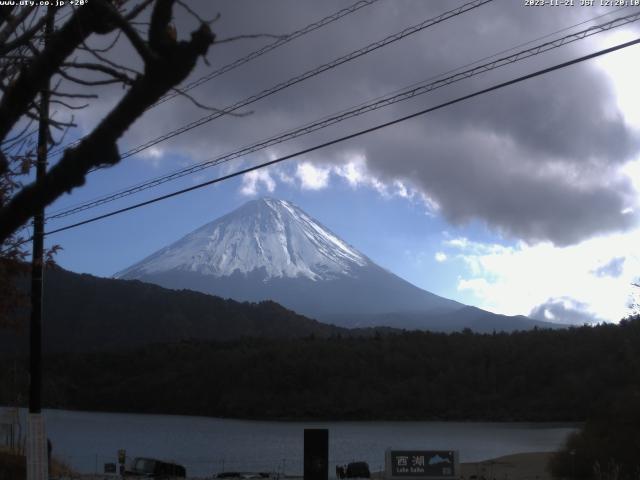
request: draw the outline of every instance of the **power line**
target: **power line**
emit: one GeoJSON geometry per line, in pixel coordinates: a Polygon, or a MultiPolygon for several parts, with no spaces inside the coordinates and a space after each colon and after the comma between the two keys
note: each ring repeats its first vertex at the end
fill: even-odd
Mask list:
{"type": "MultiPolygon", "coordinates": [[[[186,92],[240,66],[293,40],[335,21],[364,7],[376,2],[377,0],[362,0],[350,6],[296,31],[289,34],[279,39],[272,43],[250,53],[244,57],[238,59],[180,88],[181,92],[186,92]]],[[[164,96],[157,102],[152,107],[156,106],[179,95],[180,92],[174,92],[164,96]]]]}
{"type": "MultiPolygon", "coordinates": [[[[360,0],[350,6],[340,10],[302,28],[279,38],[275,41],[251,52],[245,56],[237,59],[225,65],[214,71],[207,74],[179,89],[179,92],[173,92],[164,96],[154,104],[150,106],[147,110],[151,109],[177,96],[182,92],[186,92],[194,88],[245,64],[298,38],[336,21],[343,17],[355,12],[380,0],[360,0]]],[[[58,154],[68,148],[78,144],[84,137],[79,139],[53,151],[52,155],[58,154]]]]}
{"type": "MultiPolygon", "coordinates": [[[[378,49],[413,34],[479,7],[494,0],[474,0],[403,30],[331,61],[258,93],[239,101],[234,104],[167,133],[125,152],[120,155],[120,159],[125,159],[150,147],[188,131],[257,101],[326,71],[378,49]]],[[[103,167],[95,167],[87,173],[93,173],[103,167]]]]}
{"type": "Polygon", "coordinates": [[[145,206],[220,182],[302,155],[364,135],[449,106],[462,102],[466,100],[558,70],[632,46],[640,43],[640,38],[627,42],[536,71],[499,84],[495,85],[411,114],[342,137],[266,162],[183,189],[101,215],[73,224],[46,232],[45,236],[71,229],[145,206]]]}
{"type": "MultiPolygon", "coordinates": [[[[110,194],[99,196],[87,201],[78,203],[53,212],[49,218],[58,218],[82,211],[142,191],[146,187],[150,188],[195,172],[226,162],[228,156],[235,155],[272,139],[267,139],[216,158],[204,161],[185,169],[180,169],[171,173],[118,190],[110,194]]],[[[431,80],[438,79],[478,64],[482,62],[531,44],[537,41],[542,40],[584,24],[589,23],[601,18],[631,7],[622,7],[613,12],[608,12],[528,41],[442,73],[393,91],[365,102],[318,119],[315,123],[328,119],[336,115],[358,108],[424,84],[431,80]]],[[[297,129],[281,133],[285,135],[297,129]]]]}
{"type": "Polygon", "coordinates": [[[430,27],[489,3],[494,0],[475,0],[426,20],[380,40],[303,73],[237,102],[231,105],[171,131],[126,151],[120,155],[121,159],[127,158],[157,144],[198,127],[222,116],[228,114],[303,81],[381,48],[430,27]]]}
{"type": "Polygon", "coordinates": [[[529,48],[484,64],[479,65],[427,84],[415,84],[414,88],[405,89],[396,94],[391,94],[322,119],[224,155],[172,173],[157,178],[83,204],[50,215],[47,219],[55,219],[67,216],[105,204],[205,169],[263,149],[319,130],[348,119],[428,93],[434,90],[451,84],[531,57],[605,31],[640,20],[640,12],[634,14],[618,18],[597,26],[593,26],[579,32],[529,48]]]}

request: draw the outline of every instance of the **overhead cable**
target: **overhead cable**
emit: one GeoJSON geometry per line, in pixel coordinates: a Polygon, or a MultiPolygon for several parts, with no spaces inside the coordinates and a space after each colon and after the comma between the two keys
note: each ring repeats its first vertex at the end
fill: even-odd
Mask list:
{"type": "Polygon", "coordinates": [[[173,92],[162,97],[154,106],[161,104],[177,96],[182,92],[186,92],[203,84],[267,53],[286,44],[295,39],[320,28],[373,3],[380,0],[361,0],[352,5],[294,32],[279,38],[275,41],[256,50],[243,57],[236,60],[214,71],[199,78],[179,89],[179,92],[173,92]]]}
{"type": "MultiPolygon", "coordinates": [[[[298,38],[338,20],[343,17],[355,12],[380,0],[360,0],[350,6],[340,10],[300,29],[278,38],[277,40],[251,52],[245,56],[237,59],[217,69],[182,87],[177,91],[167,94],[146,110],[148,110],[192,89],[245,64],[298,38]]],[[[53,156],[68,148],[78,144],[83,139],[79,139],[51,152],[53,156]]]]}
{"type": "Polygon", "coordinates": [[[610,53],[635,45],[640,44],[640,38],[620,44],[549,67],[477,91],[420,111],[329,141],[250,167],[183,189],[123,208],[100,215],[69,225],[46,232],[45,235],[49,235],[72,229],[93,222],[156,203],[160,201],[174,197],[211,185],[263,168],[349,140],[426,114],[491,92],[583,62],[610,53]]]}
{"type": "Polygon", "coordinates": [[[615,19],[597,26],[593,26],[576,33],[559,38],[471,68],[426,84],[418,84],[399,93],[386,96],[305,125],[232,152],[139,184],[92,201],[51,214],[47,219],[57,219],[81,212],[128,196],[229,161],[289,140],[314,132],[345,120],[425,94],[437,89],[468,78],[483,73],[532,57],[608,30],[640,20],[640,12],[615,19]]]}
{"type": "Polygon", "coordinates": [[[301,82],[386,46],[421,31],[489,3],[494,0],[474,0],[458,7],[426,20],[380,40],[298,75],[226,107],[164,134],[126,151],[120,155],[122,159],[127,158],[162,142],[210,122],[218,118],[231,113],[301,82]]]}

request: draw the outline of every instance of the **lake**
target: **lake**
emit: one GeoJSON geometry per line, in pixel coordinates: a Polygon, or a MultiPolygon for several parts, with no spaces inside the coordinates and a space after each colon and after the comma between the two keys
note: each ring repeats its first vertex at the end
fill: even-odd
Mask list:
{"type": "Polygon", "coordinates": [[[276,471],[294,475],[303,471],[303,428],[329,428],[330,475],[334,475],[336,465],[361,460],[368,462],[372,470],[382,470],[384,465],[384,453],[387,448],[406,449],[454,449],[459,451],[461,462],[478,461],[518,452],[554,451],[562,445],[568,434],[577,428],[578,424],[550,423],[415,422],[295,422],[235,420],[215,418],[163,415],[119,414],[56,410],[44,410],[47,433],[53,444],[53,455],[64,460],[81,473],[103,472],[104,463],[116,461],[118,449],[126,449],[127,457],[146,456],[175,461],[184,465],[190,476],[207,476],[225,470],[256,471],[276,471]]]}

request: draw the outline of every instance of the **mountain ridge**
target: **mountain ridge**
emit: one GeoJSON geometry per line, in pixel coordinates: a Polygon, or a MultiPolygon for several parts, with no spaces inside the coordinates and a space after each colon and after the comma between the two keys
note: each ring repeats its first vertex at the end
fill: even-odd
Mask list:
{"type": "MultiPolygon", "coordinates": [[[[135,348],[157,343],[188,341],[227,341],[251,336],[263,338],[303,338],[311,335],[322,337],[349,333],[346,329],[324,324],[291,311],[274,302],[244,303],[187,290],[170,290],[157,285],[131,280],[108,279],[57,268],[46,270],[44,278],[43,305],[43,348],[45,352],[110,351],[135,348]]],[[[26,328],[19,332],[0,331],[0,353],[28,353],[28,332],[26,328]]],[[[23,287],[28,288],[25,278],[23,287]]]]}
{"type": "Polygon", "coordinates": [[[137,275],[151,274],[172,269],[188,271],[219,277],[232,275],[236,270],[244,274],[260,268],[265,268],[265,279],[303,276],[313,280],[333,278],[336,273],[348,274],[354,266],[364,266],[374,263],[340,239],[325,227],[321,226],[296,206],[286,201],[266,197],[259,200],[248,202],[234,211],[202,226],[126,269],[115,274],[114,278],[125,278],[137,275]]]}
{"type": "Polygon", "coordinates": [[[449,331],[471,328],[484,332],[499,330],[511,331],[539,327],[554,328],[554,324],[533,320],[523,316],[505,317],[469,307],[419,288],[377,264],[290,202],[271,198],[263,198],[248,202],[235,210],[199,228],[116,274],[116,278],[141,280],[173,289],[185,288],[236,300],[253,302],[270,299],[307,317],[344,327],[388,326],[393,328],[430,329],[449,331]],[[374,319],[386,318],[390,323],[379,324],[374,319]]]}

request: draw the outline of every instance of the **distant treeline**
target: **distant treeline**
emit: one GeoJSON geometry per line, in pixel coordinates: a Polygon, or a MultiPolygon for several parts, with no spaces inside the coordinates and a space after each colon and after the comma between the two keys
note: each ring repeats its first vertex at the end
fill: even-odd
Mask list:
{"type": "MultiPolygon", "coordinates": [[[[399,334],[377,334],[370,338],[333,336],[329,338],[281,339],[247,339],[224,342],[162,344],[120,353],[57,354],[45,357],[44,400],[48,407],[88,410],[178,414],[271,419],[462,419],[479,420],[582,421],[610,408],[610,402],[638,389],[640,382],[640,317],[614,325],[496,334],[406,332],[399,334]]],[[[26,399],[26,359],[5,357],[0,360],[0,405],[26,399]]]]}

